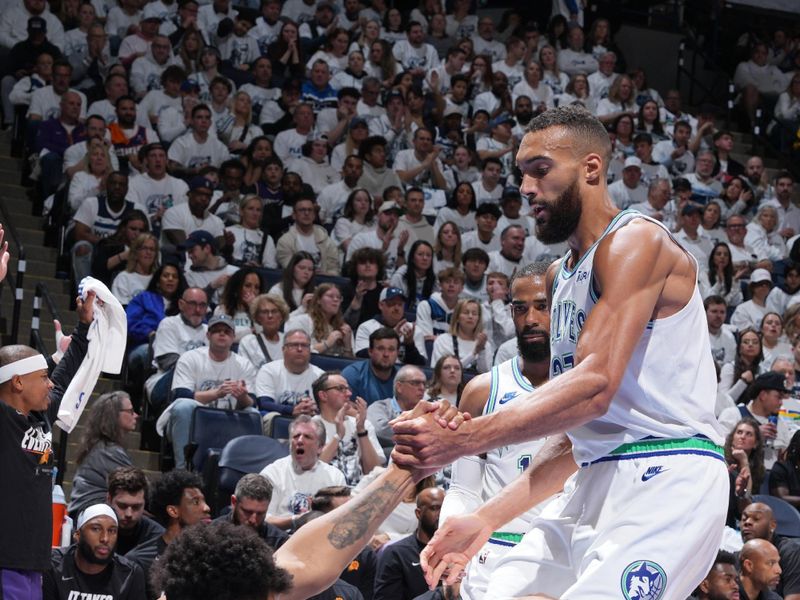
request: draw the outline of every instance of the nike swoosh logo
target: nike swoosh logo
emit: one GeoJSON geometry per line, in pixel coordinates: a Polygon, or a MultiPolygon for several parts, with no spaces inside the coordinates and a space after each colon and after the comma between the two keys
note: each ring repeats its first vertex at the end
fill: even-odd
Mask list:
{"type": "Polygon", "coordinates": [[[67,577],[63,576],[61,577],[62,581],[69,581],[74,579],[74,576],[67,577]]]}
{"type": "Polygon", "coordinates": [[[642,475],[641,480],[645,482],[660,474],[669,470],[670,469],[663,469],[663,467],[655,467],[649,469],[642,475]]]}
{"type": "Polygon", "coordinates": [[[419,562],[412,562],[411,565],[414,566],[420,566],[421,563],[419,562]]]}

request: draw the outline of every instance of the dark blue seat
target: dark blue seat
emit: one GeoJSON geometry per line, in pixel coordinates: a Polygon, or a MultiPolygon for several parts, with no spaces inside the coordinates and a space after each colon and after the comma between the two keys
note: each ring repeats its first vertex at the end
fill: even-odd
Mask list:
{"type": "Polygon", "coordinates": [[[280,441],[285,440],[289,440],[289,428],[294,418],[280,415],[275,415],[270,422],[270,426],[269,435],[271,439],[280,441]]]}
{"type": "Polygon", "coordinates": [[[310,363],[325,371],[342,370],[347,366],[357,361],[364,360],[359,358],[351,358],[321,354],[312,353],[310,359],[310,363]]]}
{"type": "Polygon", "coordinates": [[[279,459],[289,455],[287,446],[270,437],[262,435],[244,435],[233,439],[226,444],[222,450],[219,461],[217,479],[217,496],[220,507],[224,504],[233,493],[238,482],[244,474],[261,472],[266,466],[279,459]]]}
{"type": "Polygon", "coordinates": [[[209,451],[219,451],[231,440],[242,435],[262,435],[261,415],[257,412],[230,410],[225,410],[199,406],[194,410],[190,430],[190,443],[187,449],[187,465],[193,470],[201,473],[209,451]]]}
{"type": "Polygon", "coordinates": [[[316,274],[313,281],[315,286],[324,283],[332,283],[338,287],[343,298],[341,306],[346,308],[352,300],[354,292],[351,280],[345,277],[321,274],[316,274]]]}
{"type": "Polygon", "coordinates": [[[760,502],[767,505],[771,508],[777,524],[775,533],[782,536],[789,537],[800,537],[800,512],[793,506],[787,502],[775,496],[765,495],[756,495],[752,497],[754,502],[760,502]]]}
{"type": "Polygon", "coordinates": [[[259,268],[258,271],[262,278],[264,282],[264,289],[268,290],[277,283],[281,281],[283,277],[283,270],[277,269],[259,268]]]}

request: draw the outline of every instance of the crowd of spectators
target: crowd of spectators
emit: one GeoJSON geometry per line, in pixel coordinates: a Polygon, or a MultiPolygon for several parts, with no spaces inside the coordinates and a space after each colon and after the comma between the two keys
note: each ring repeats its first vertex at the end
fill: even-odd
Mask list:
{"type": "MultiPolygon", "coordinates": [[[[128,312],[130,396],[117,391],[94,405],[69,508],[74,514],[105,500],[118,516],[117,554],[126,554],[145,571],[183,528],[210,518],[199,478],[184,471],[193,411],[198,405],[262,413],[266,420],[290,417],[289,456],[242,480],[223,519],[252,527],[275,548],[308,520],[355,495],[386,465],[393,443],[388,421],[424,400],[446,399],[457,404],[466,379],[518,354],[508,296],[510,279],[526,263],[557,260],[568,247],[539,242],[514,156],[530,119],[556,106],[579,103],[605,123],[614,146],[607,179],[612,202],[662,222],[698,261],[698,289],[705,302],[711,343],[720,378],[715,411],[729,435],[726,447],[735,492],[745,498],[764,489],[800,507],[800,392],[800,221],[791,172],[768,173],[761,156],[744,156],[710,107],[690,112],[677,89],[653,89],[632,54],[624,57],[608,19],[584,12],[579,2],[555,2],[550,23],[538,25],[511,8],[499,23],[469,0],[425,0],[408,12],[380,0],[117,0],[63,0],[57,10],[42,0],[14,0],[0,16],[0,52],[9,66],[2,81],[4,127],[25,111],[25,137],[39,200],[67,228],[65,246],[75,283],[89,274],[107,284],[128,312]],[[136,412],[146,405],[173,454],[176,467],[156,484],[147,507],[159,525],[144,516],[147,485],[125,451],[124,434],[136,427],[136,412]],[[342,370],[320,369],[312,355],[342,358],[342,370]]],[[[411,598],[424,591],[404,556],[418,552],[433,532],[448,478],[446,469],[405,499],[337,584],[340,597],[411,598]],[[373,553],[390,539],[392,551],[373,553]]],[[[770,39],[750,39],[751,57],[732,72],[744,112],[761,106],[780,131],[797,131],[800,119],[800,42],[778,29],[770,39]]],[[[781,550],[781,593],[798,600],[800,550],[771,538],[760,536],[781,550]]],[[[747,594],[770,586],[753,581],[767,549],[751,542],[743,524],[745,547],[737,565],[747,594]]],[[[80,527],[83,551],[110,517],[101,512],[80,527]]],[[[750,522],[738,498],[731,501],[731,527],[750,522]]],[[[722,556],[703,585],[725,578],[727,558],[722,556]]],[[[700,586],[698,598],[718,598],[700,586]]],[[[59,555],[56,570],[74,559],[59,555]]],[[[75,568],[88,560],[78,551],[75,568]]]]}

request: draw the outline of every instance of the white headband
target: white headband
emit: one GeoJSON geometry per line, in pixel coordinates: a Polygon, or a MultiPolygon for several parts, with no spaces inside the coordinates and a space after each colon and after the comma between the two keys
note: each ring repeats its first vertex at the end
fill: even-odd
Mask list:
{"type": "Polygon", "coordinates": [[[100,516],[106,516],[112,518],[116,524],[118,523],[117,516],[114,510],[109,505],[102,503],[90,506],[79,515],[76,528],[79,529],[89,521],[100,516]]]}
{"type": "Polygon", "coordinates": [[[39,353],[35,355],[28,357],[6,365],[0,368],[0,384],[10,380],[13,376],[17,375],[21,376],[41,370],[47,370],[48,366],[45,357],[39,353]]]}

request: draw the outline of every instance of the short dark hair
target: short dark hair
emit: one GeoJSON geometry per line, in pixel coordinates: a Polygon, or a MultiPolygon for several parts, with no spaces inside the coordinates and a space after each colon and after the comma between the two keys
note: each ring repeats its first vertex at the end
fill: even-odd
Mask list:
{"type": "Polygon", "coordinates": [[[312,499],[312,506],[314,511],[319,511],[323,513],[327,513],[334,509],[333,502],[333,498],[342,497],[350,498],[352,491],[350,487],[344,485],[342,486],[330,486],[319,489],[314,495],[312,499]]]}
{"type": "Polygon", "coordinates": [[[130,494],[136,494],[144,490],[146,499],[148,492],[148,483],[144,473],[140,468],[130,466],[120,467],[111,471],[107,477],[107,490],[109,498],[113,498],[118,492],[126,492],[130,494]]]}
{"type": "Polygon", "coordinates": [[[162,558],[154,563],[152,578],[156,589],[163,590],[170,600],[195,600],[199,598],[214,598],[218,600],[263,600],[272,592],[284,593],[291,588],[292,577],[287,571],[276,564],[271,550],[260,536],[249,527],[235,525],[225,521],[187,528],[170,544],[162,558]]]}
{"type": "Polygon", "coordinates": [[[400,338],[397,332],[393,329],[389,327],[381,327],[373,331],[369,336],[369,347],[371,350],[374,346],[374,343],[379,340],[386,339],[393,339],[397,341],[399,347],[400,338]]]}
{"type": "Polygon", "coordinates": [[[543,112],[530,121],[527,133],[534,133],[555,127],[565,128],[570,134],[573,140],[572,148],[578,153],[587,154],[591,152],[597,152],[602,156],[606,169],[611,159],[611,143],[606,129],[600,121],[584,108],[576,105],[566,105],[543,112]]]}
{"type": "Polygon", "coordinates": [[[495,157],[487,157],[482,161],[481,168],[482,170],[486,168],[486,166],[490,164],[494,164],[501,167],[502,169],[502,163],[499,158],[495,157]]]}
{"type": "Polygon", "coordinates": [[[198,112],[203,111],[205,111],[212,115],[211,110],[208,105],[204,104],[198,104],[193,107],[191,113],[191,117],[194,118],[198,112]]]}
{"type": "Polygon", "coordinates": [[[341,99],[344,97],[349,97],[357,99],[360,99],[361,95],[358,89],[354,87],[348,86],[340,89],[337,93],[337,99],[341,99]]]}
{"type": "Polygon", "coordinates": [[[706,297],[703,302],[704,310],[708,310],[709,306],[721,304],[727,306],[727,301],[720,295],[714,294],[706,297]]]}
{"type": "Polygon", "coordinates": [[[483,249],[479,248],[471,248],[463,253],[462,258],[462,265],[464,265],[469,261],[473,260],[477,260],[482,262],[488,266],[490,259],[487,253],[483,249]]]}
{"type": "Polygon", "coordinates": [[[549,268],[550,264],[544,261],[539,261],[525,265],[516,271],[509,282],[509,288],[511,288],[516,281],[521,279],[533,277],[545,277],[549,268]]]}
{"type": "Polygon", "coordinates": [[[361,142],[359,147],[358,156],[363,159],[370,153],[371,153],[374,147],[379,146],[387,147],[388,141],[382,136],[370,136],[361,142]]]}
{"type": "Polygon", "coordinates": [[[166,473],[154,484],[150,499],[150,510],[154,517],[165,527],[169,524],[170,518],[167,512],[167,506],[178,506],[185,490],[192,488],[202,489],[202,479],[198,474],[189,472],[185,470],[174,470],[166,473]]]}
{"type": "Polygon", "coordinates": [[[317,378],[312,384],[312,393],[317,404],[319,407],[319,398],[318,393],[324,389],[327,383],[330,376],[337,375],[341,375],[341,371],[336,370],[332,370],[324,373],[317,378]]]}

